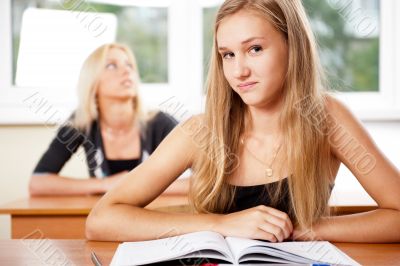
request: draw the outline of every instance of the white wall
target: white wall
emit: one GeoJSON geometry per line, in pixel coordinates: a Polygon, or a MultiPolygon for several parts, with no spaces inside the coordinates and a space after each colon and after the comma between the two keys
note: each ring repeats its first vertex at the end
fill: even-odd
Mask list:
{"type": "MultiPolygon", "coordinates": [[[[0,145],[1,149],[0,156],[0,185],[1,189],[0,198],[0,204],[28,196],[27,186],[30,174],[42,153],[47,147],[54,135],[55,128],[47,128],[43,126],[0,126],[0,145]]],[[[365,123],[367,128],[379,146],[390,160],[399,168],[400,164],[400,122],[380,123],[371,123],[365,123]]],[[[345,167],[341,167],[333,195],[335,202],[341,202],[340,199],[344,194],[347,198],[355,197],[353,201],[362,204],[367,204],[373,201],[364,193],[362,188],[354,177],[347,171],[345,167]]],[[[84,158],[76,156],[67,164],[62,173],[67,176],[84,177],[88,175],[84,158]]],[[[0,215],[0,239],[5,239],[10,238],[10,218],[5,215],[0,215]]]]}
{"type": "MultiPolygon", "coordinates": [[[[0,156],[0,186],[1,190],[0,197],[0,204],[29,196],[28,195],[28,181],[32,171],[40,157],[47,147],[54,135],[55,128],[49,128],[42,126],[0,126],[0,145],[1,149],[0,156]]],[[[84,177],[88,175],[84,156],[76,156],[66,164],[62,172],[66,176],[84,177]]],[[[11,235],[10,217],[6,215],[0,215],[0,239],[8,239],[11,235]]]]}

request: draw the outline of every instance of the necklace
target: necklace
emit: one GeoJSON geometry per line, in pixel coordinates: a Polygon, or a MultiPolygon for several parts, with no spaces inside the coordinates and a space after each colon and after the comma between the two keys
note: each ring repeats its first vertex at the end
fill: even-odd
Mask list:
{"type": "Polygon", "coordinates": [[[241,138],[240,142],[252,157],[265,166],[266,166],[265,174],[266,178],[269,178],[273,176],[273,170],[272,166],[282,145],[282,143],[275,149],[274,156],[273,156],[271,161],[269,164],[260,159],[245,145],[244,144],[244,138],[241,138]]]}

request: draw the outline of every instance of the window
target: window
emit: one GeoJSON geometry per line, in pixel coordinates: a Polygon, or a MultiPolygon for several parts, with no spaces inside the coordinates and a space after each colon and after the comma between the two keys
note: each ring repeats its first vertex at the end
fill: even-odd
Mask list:
{"type": "MultiPolygon", "coordinates": [[[[171,65],[168,59],[178,53],[169,46],[171,36],[176,35],[170,28],[170,15],[176,8],[171,7],[171,1],[150,0],[146,1],[125,0],[7,0],[0,2],[0,48],[0,57],[4,59],[0,69],[0,123],[7,124],[57,123],[66,119],[74,109],[76,104],[76,83],[81,65],[88,54],[103,43],[115,41],[127,44],[135,53],[140,73],[145,104],[152,106],[157,105],[171,93],[171,85],[176,83],[177,78],[171,77],[171,65]],[[57,119],[50,119],[41,112],[49,106],[61,114],[57,119]],[[97,33],[100,22],[107,24],[106,37],[97,33]],[[23,29],[23,16],[33,17],[34,25],[28,25],[23,29]],[[26,99],[35,100],[34,104],[27,103],[26,99]],[[38,45],[31,45],[35,39],[38,45]],[[25,38],[28,45],[23,44],[25,38]],[[32,55],[37,56],[32,60],[32,55]]],[[[177,69],[186,67],[180,65],[177,69]]]]}
{"type": "Polygon", "coordinates": [[[204,7],[203,10],[203,43],[203,64],[204,68],[203,75],[203,80],[206,80],[207,72],[209,64],[210,57],[212,45],[213,45],[213,26],[218,9],[219,6],[212,6],[210,7],[204,7]]]}
{"type": "Polygon", "coordinates": [[[328,80],[331,87],[336,90],[343,91],[379,91],[379,0],[343,1],[338,1],[304,0],[303,2],[310,18],[311,24],[319,45],[321,60],[323,65],[327,71],[328,80]]]}
{"type": "Polygon", "coordinates": [[[19,87],[28,88],[39,88],[51,90],[62,91],[71,91],[71,98],[74,98],[73,92],[76,85],[80,69],[84,59],[96,48],[101,44],[111,42],[115,39],[116,29],[116,18],[113,14],[107,13],[98,13],[88,12],[84,15],[77,12],[72,12],[64,10],[55,10],[35,8],[28,8],[23,13],[21,28],[18,41],[19,45],[15,48],[14,67],[15,85],[19,87]]]}
{"type": "MultiPolygon", "coordinates": [[[[38,91],[51,101],[59,108],[69,112],[75,107],[71,95],[61,88],[53,87],[50,91],[40,87],[19,86],[16,82],[17,64],[19,55],[22,19],[24,12],[28,7],[44,10],[78,12],[87,16],[87,12],[116,18],[115,40],[130,45],[137,57],[142,80],[141,92],[145,104],[151,107],[158,107],[168,99],[173,99],[176,106],[180,106],[189,113],[201,112],[204,102],[204,82],[207,72],[212,43],[213,25],[217,10],[223,1],[219,0],[64,0],[8,0],[0,2],[0,48],[0,57],[4,60],[0,67],[0,123],[42,123],[43,119],[26,110],[24,99],[38,91]]],[[[320,47],[321,60],[327,71],[329,80],[333,88],[338,91],[337,96],[349,106],[362,119],[384,120],[400,118],[400,94],[395,90],[400,84],[400,79],[395,75],[400,63],[400,52],[396,51],[400,45],[400,20],[396,13],[400,13],[400,3],[395,0],[343,0],[339,1],[325,0],[303,0],[320,47]]],[[[76,19],[77,24],[82,20],[76,19]]]]}
{"type": "MultiPolygon", "coordinates": [[[[25,12],[30,8],[53,10],[61,10],[67,13],[74,17],[81,27],[88,28],[88,34],[93,35],[101,35],[102,26],[97,28],[100,29],[96,31],[96,27],[90,24],[95,17],[94,15],[88,17],[82,14],[82,12],[94,12],[100,15],[104,13],[109,14],[113,14],[117,19],[117,27],[116,41],[124,43],[131,47],[137,58],[141,78],[143,83],[164,83],[168,82],[168,74],[167,70],[168,62],[167,54],[168,47],[167,36],[168,20],[167,13],[167,8],[163,7],[134,6],[120,5],[109,3],[101,3],[77,0],[73,1],[37,0],[11,0],[13,47],[13,85],[19,85],[15,83],[17,60],[19,54],[22,19],[25,12]]],[[[53,55],[49,55],[56,61],[60,61],[53,55]]],[[[47,56],[44,52],[43,56],[47,56]]]]}

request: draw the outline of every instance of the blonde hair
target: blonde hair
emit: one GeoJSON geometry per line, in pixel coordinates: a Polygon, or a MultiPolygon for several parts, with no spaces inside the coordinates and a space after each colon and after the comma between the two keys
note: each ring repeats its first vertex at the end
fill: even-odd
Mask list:
{"type": "MultiPolygon", "coordinates": [[[[224,76],[222,61],[218,53],[216,35],[219,26],[223,19],[241,10],[249,11],[261,16],[283,34],[288,44],[288,66],[286,78],[283,87],[283,108],[280,120],[280,126],[283,133],[283,139],[282,150],[288,165],[289,176],[288,181],[291,201],[288,205],[296,223],[303,227],[307,227],[323,215],[329,215],[327,205],[330,194],[330,147],[326,133],[327,130],[325,104],[326,93],[322,90],[324,83],[314,38],[302,4],[300,0],[226,0],[218,12],[214,29],[214,40],[207,82],[206,108],[204,118],[207,129],[213,134],[207,134],[207,146],[194,165],[194,177],[191,185],[190,196],[191,205],[198,211],[206,213],[211,212],[223,213],[232,205],[235,192],[233,187],[229,185],[227,181],[235,167],[231,159],[231,154],[239,154],[239,141],[245,129],[245,117],[247,113],[247,107],[241,99],[232,89],[224,76]],[[309,118],[315,108],[322,107],[311,122],[309,118]]],[[[274,203],[283,195],[280,184],[273,199],[274,203]]]]}
{"type": "MultiPolygon", "coordinates": [[[[88,132],[93,121],[98,119],[99,117],[96,95],[99,79],[105,65],[107,55],[110,49],[115,48],[120,49],[125,52],[137,75],[137,79],[139,82],[139,74],[135,58],[129,47],[125,45],[116,43],[109,43],[101,46],[91,53],[84,62],[80,72],[77,88],[78,90],[78,105],[72,120],[72,125],[77,128],[88,132]]],[[[139,91],[133,101],[134,110],[136,119],[139,121],[143,116],[141,100],[140,101],[139,91]]]]}

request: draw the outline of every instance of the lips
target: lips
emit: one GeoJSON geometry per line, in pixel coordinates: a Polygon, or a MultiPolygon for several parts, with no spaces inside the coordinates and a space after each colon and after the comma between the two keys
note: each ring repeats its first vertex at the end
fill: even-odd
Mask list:
{"type": "Polygon", "coordinates": [[[237,87],[242,91],[246,91],[254,87],[258,82],[246,82],[244,83],[240,83],[237,87]]]}
{"type": "Polygon", "coordinates": [[[127,86],[132,86],[133,82],[133,81],[129,79],[125,79],[127,80],[122,81],[122,85],[127,86]]]}

